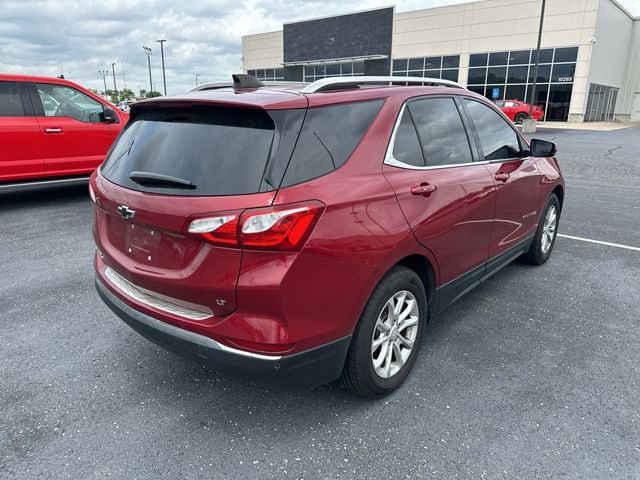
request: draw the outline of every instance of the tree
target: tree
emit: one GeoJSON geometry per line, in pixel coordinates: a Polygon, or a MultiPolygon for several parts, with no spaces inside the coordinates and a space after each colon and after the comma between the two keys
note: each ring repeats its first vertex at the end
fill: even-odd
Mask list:
{"type": "Polygon", "coordinates": [[[148,91],[145,89],[140,89],[139,92],[139,98],[143,99],[144,98],[152,98],[157,97],[163,95],[159,92],[155,91],[148,91]]]}

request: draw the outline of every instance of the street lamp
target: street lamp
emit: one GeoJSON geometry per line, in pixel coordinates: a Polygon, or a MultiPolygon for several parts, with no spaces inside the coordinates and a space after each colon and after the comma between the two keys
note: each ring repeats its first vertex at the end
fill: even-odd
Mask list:
{"type": "Polygon", "coordinates": [[[106,98],[107,92],[106,77],[109,73],[108,70],[99,70],[98,73],[103,77],[104,87],[104,94],[106,98]]]}
{"type": "Polygon", "coordinates": [[[195,86],[198,86],[198,77],[201,75],[199,74],[195,74],[195,86]]]}
{"type": "MultiPolygon", "coordinates": [[[[535,128],[536,122],[533,116],[535,98],[539,65],[539,61],[543,28],[546,0],[542,0],[541,10],[536,51],[533,75],[529,116],[528,122],[526,122],[528,125],[523,124],[523,131],[530,133],[535,133],[535,128]]],[[[547,110],[547,106],[545,104],[545,111],[547,110]]]]}
{"type": "Polygon", "coordinates": [[[115,72],[115,68],[116,62],[112,63],[112,69],[114,88],[114,96],[117,97],[117,89],[115,72]]]}
{"type": "Polygon", "coordinates": [[[151,69],[150,61],[150,57],[152,53],[152,49],[148,47],[144,46],[142,46],[143,49],[148,58],[149,77],[150,85],[150,92],[153,92],[153,87],[151,69]]]}
{"type": "Polygon", "coordinates": [[[164,39],[160,39],[155,42],[160,43],[161,49],[162,67],[163,77],[164,95],[168,94],[167,93],[166,85],[165,68],[164,55],[163,44],[168,40],[164,39]]]}

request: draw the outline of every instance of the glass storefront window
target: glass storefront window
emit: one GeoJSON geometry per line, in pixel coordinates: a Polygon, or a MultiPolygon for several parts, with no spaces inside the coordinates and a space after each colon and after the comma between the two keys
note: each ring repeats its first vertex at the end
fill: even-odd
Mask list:
{"type": "MultiPolygon", "coordinates": [[[[484,95],[490,99],[515,99],[531,103],[531,94],[536,50],[519,50],[517,51],[481,53],[470,54],[470,67],[468,71],[468,85],[470,90],[484,95]],[[494,89],[497,89],[498,96],[494,97],[494,89]]],[[[575,72],[578,47],[547,48],[540,51],[540,63],[536,80],[537,85],[534,103],[541,106],[545,111],[545,120],[567,120],[575,72]]]]}
{"type": "Polygon", "coordinates": [[[474,67],[487,66],[488,56],[487,52],[482,54],[471,54],[470,57],[470,61],[469,65],[470,67],[474,67]]]}
{"type": "Polygon", "coordinates": [[[569,48],[559,48],[555,49],[554,63],[567,62],[576,62],[577,58],[578,48],[576,47],[571,47],[569,48]]]}
{"type": "Polygon", "coordinates": [[[529,66],[510,66],[508,72],[507,83],[527,83],[528,74],[529,66]]]}
{"type": "Polygon", "coordinates": [[[568,83],[572,83],[574,78],[575,72],[576,64],[571,63],[569,64],[558,64],[553,66],[553,73],[551,77],[551,82],[568,83]]]}
{"type": "Polygon", "coordinates": [[[481,84],[486,84],[486,77],[487,67],[483,68],[469,68],[468,75],[468,85],[481,84]]]}
{"type": "Polygon", "coordinates": [[[509,61],[509,65],[529,65],[530,62],[531,52],[529,49],[524,51],[518,51],[510,52],[509,61]]]}
{"type": "Polygon", "coordinates": [[[446,56],[442,57],[442,67],[443,69],[454,68],[456,69],[460,67],[459,66],[460,57],[457,55],[453,56],[446,56]]]}
{"type": "Polygon", "coordinates": [[[487,83],[495,83],[502,84],[506,83],[506,71],[507,71],[506,67],[489,67],[487,73],[487,83]]]}
{"type": "Polygon", "coordinates": [[[509,56],[509,52],[494,52],[489,54],[489,66],[498,66],[507,65],[508,58],[509,56]]]}
{"type": "Polygon", "coordinates": [[[445,79],[458,82],[460,57],[456,55],[450,56],[420,57],[405,59],[397,59],[393,60],[393,66],[392,75],[397,76],[423,77],[445,79]]]}

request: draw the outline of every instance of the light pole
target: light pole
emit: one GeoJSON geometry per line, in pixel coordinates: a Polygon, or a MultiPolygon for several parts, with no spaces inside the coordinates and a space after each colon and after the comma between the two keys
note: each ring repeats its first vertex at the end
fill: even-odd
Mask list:
{"type": "Polygon", "coordinates": [[[115,68],[116,62],[112,63],[112,69],[114,88],[114,97],[116,97],[116,102],[117,100],[117,88],[115,72],[115,68]]]}
{"type": "Polygon", "coordinates": [[[144,46],[142,46],[143,49],[148,58],[149,79],[150,85],[150,92],[154,91],[153,90],[152,76],[151,72],[150,57],[152,53],[152,49],[148,47],[144,46]]]}
{"type": "Polygon", "coordinates": [[[106,77],[108,74],[109,73],[108,70],[99,70],[98,73],[103,77],[104,87],[104,94],[106,98],[107,92],[106,77]]]}
{"type": "Polygon", "coordinates": [[[123,75],[124,85],[125,90],[127,89],[126,78],[125,73],[124,64],[121,60],[121,66],[123,75]]]}
{"type": "Polygon", "coordinates": [[[162,67],[163,77],[164,95],[168,94],[167,93],[166,85],[165,68],[164,55],[163,44],[168,40],[164,39],[160,39],[155,42],[160,43],[161,49],[162,67]]]}
{"type": "Polygon", "coordinates": [[[201,75],[199,74],[195,74],[195,86],[198,86],[198,77],[201,75]]]}
{"type": "MultiPolygon", "coordinates": [[[[545,10],[546,0],[542,0],[539,28],[538,34],[537,47],[535,58],[533,77],[531,98],[530,105],[529,117],[532,121],[532,126],[533,132],[528,133],[535,133],[535,120],[533,120],[533,115],[536,90],[537,82],[537,78],[539,66],[539,61],[543,28],[544,16],[545,10]]],[[[545,112],[547,109],[545,104],[545,106],[545,112]]]]}

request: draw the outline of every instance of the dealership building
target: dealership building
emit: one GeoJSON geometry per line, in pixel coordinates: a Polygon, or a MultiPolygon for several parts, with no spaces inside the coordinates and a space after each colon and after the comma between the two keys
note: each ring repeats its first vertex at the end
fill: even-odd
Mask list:
{"type": "MultiPolygon", "coordinates": [[[[242,37],[243,71],[265,81],[310,81],[335,76],[386,75],[431,77],[453,80],[493,100],[516,99],[531,102],[533,73],[541,7],[541,0],[484,0],[450,6],[396,13],[394,6],[328,17],[285,23],[282,30],[242,37]]],[[[631,15],[614,0],[547,0],[534,103],[544,107],[546,121],[590,122],[595,121],[640,121],[640,19],[631,15]]]]}

